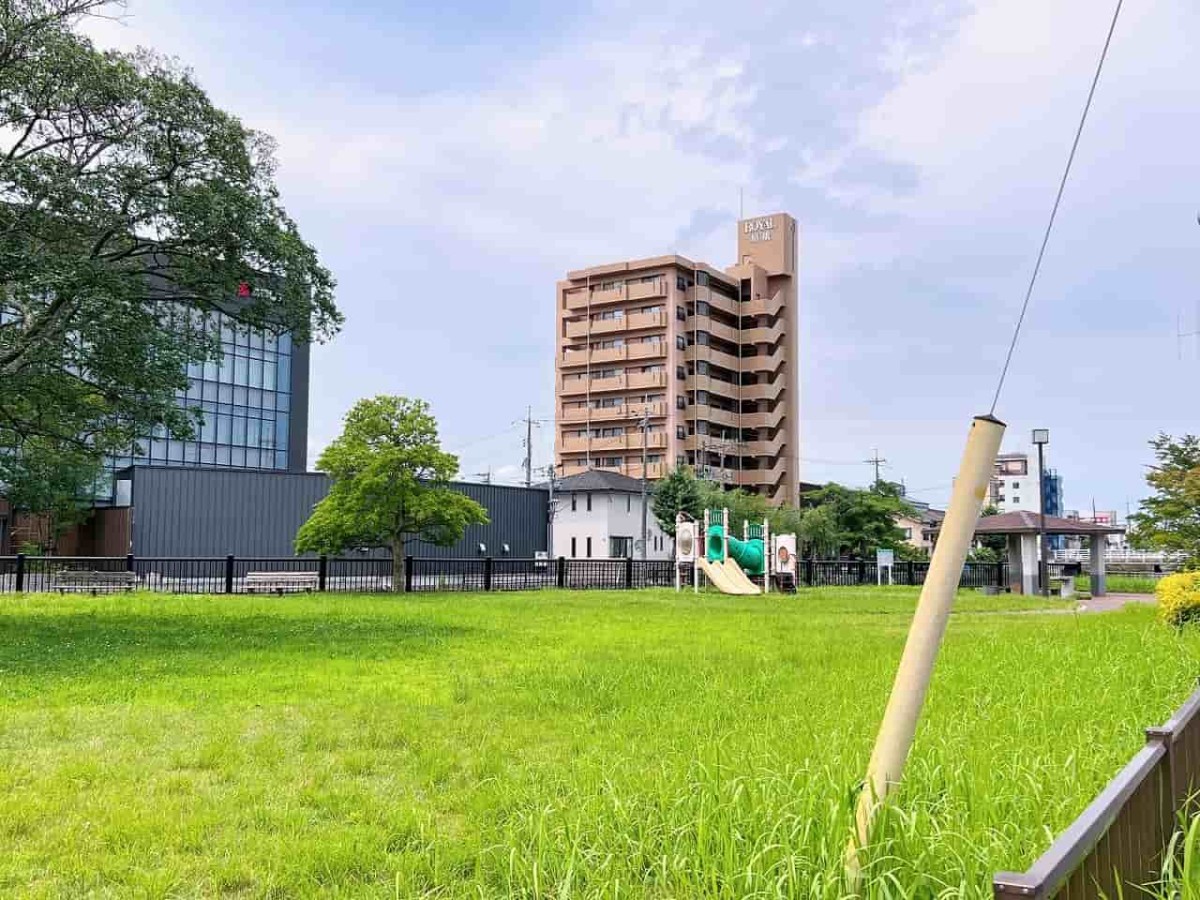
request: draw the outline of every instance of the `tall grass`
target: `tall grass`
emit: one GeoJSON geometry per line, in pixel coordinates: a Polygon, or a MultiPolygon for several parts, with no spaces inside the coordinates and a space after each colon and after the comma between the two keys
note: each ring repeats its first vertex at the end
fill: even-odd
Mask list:
{"type": "MultiPolygon", "coordinates": [[[[1106,576],[1106,585],[1108,592],[1116,593],[1154,594],[1158,579],[1150,576],[1141,576],[1110,574],[1106,576]]],[[[1076,589],[1080,591],[1090,591],[1090,575],[1076,576],[1075,583],[1076,589]]]]}
{"type": "MultiPolygon", "coordinates": [[[[211,897],[838,898],[854,797],[892,680],[917,592],[911,588],[811,590],[795,597],[745,598],[650,592],[374,597],[45,597],[0,599],[0,889],[0,895],[211,897]]],[[[1189,691],[1200,654],[1200,634],[1157,627],[1148,608],[1104,615],[1042,614],[1039,600],[963,595],[947,636],[903,788],[886,814],[866,865],[868,897],[989,897],[992,871],[1025,867],[1078,814],[1141,744],[1143,727],[1165,719],[1189,691]]]]}

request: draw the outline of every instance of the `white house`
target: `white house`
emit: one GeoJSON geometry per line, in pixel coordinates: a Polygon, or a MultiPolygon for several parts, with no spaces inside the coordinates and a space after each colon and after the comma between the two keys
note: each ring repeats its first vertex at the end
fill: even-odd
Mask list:
{"type": "MultiPolygon", "coordinates": [[[[556,482],[554,486],[552,517],[552,555],[575,559],[605,559],[642,558],[636,542],[641,539],[641,483],[638,479],[599,470],[589,470],[556,482]]],[[[673,540],[661,530],[651,510],[647,509],[647,559],[673,559],[673,540]]]]}

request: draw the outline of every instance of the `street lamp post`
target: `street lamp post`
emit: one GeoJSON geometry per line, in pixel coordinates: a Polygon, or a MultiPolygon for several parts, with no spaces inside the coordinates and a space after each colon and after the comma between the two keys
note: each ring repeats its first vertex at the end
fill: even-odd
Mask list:
{"type": "Polygon", "coordinates": [[[1032,433],[1032,442],[1037,446],[1038,456],[1039,532],[1039,582],[1042,596],[1049,596],[1049,575],[1048,549],[1046,529],[1046,507],[1044,461],[1044,447],[1049,441],[1049,429],[1034,429],[1032,433]]]}

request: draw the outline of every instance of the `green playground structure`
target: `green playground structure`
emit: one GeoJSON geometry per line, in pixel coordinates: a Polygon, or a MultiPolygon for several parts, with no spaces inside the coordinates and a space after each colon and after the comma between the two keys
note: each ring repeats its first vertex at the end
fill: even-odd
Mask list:
{"type": "Polygon", "coordinates": [[[759,535],[748,540],[739,540],[731,535],[726,537],[724,525],[718,523],[709,525],[707,534],[706,555],[710,562],[720,561],[724,558],[723,545],[727,539],[728,555],[747,575],[758,576],[765,573],[765,554],[764,545],[761,535],[761,526],[751,525],[752,530],[759,530],[759,535]]]}

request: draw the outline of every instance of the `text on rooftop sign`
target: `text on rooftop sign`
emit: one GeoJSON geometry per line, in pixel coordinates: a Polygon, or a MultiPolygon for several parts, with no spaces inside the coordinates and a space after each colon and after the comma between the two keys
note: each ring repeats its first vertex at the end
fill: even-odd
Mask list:
{"type": "Polygon", "coordinates": [[[743,224],[744,232],[748,237],[751,242],[768,241],[772,239],[774,227],[775,227],[773,217],[763,217],[761,218],[746,220],[743,224]]]}

